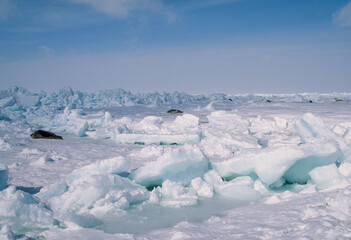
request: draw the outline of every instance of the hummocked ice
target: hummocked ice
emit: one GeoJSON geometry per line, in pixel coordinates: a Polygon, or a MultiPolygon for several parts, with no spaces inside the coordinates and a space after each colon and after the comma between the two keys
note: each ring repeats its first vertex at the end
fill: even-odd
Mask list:
{"type": "Polygon", "coordinates": [[[0,90],[0,238],[9,239],[231,239],[351,239],[351,110],[351,93],[264,95],[229,95],[225,94],[193,95],[178,92],[166,93],[135,94],[119,89],[86,94],[67,87],[56,93],[31,93],[22,88],[0,90]],[[48,138],[63,137],[62,141],[32,139],[31,134],[39,129],[47,129],[41,134],[52,133],[48,138]],[[175,114],[168,114],[169,110],[183,109],[175,114]]]}

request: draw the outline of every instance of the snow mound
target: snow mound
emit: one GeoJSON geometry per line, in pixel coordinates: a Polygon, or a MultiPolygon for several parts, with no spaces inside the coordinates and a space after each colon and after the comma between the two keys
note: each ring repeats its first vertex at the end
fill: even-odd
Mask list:
{"type": "Polygon", "coordinates": [[[151,162],[146,165],[135,170],[130,174],[130,178],[137,183],[147,187],[159,186],[167,179],[171,181],[179,182],[185,184],[189,183],[193,179],[197,177],[201,176],[208,171],[209,167],[209,162],[206,156],[201,152],[199,148],[191,145],[185,145],[176,149],[170,149],[166,150],[164,154],[155,161],[151,162]]]}

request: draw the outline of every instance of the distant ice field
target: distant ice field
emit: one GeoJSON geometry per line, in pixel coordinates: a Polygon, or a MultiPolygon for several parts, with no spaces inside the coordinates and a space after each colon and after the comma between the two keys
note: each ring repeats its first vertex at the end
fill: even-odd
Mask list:
{"type": "Polygon", "coordinates": [[[258,94],[236,95],[223,94],[191,95],[184,93],[165,93],[135,94],[122,90],[108,90],[90,94],[74,91],[68,87],[56,93],[31,93],[22,88],[0,90],[0,237],[7,239],[45,238],[49,239],[270,239],[350,239],[351,233],[351,93],[263,95],[258,94]],[[64,140],[44,139],[32,139],[30,134],[39,129],[46,130],[62,136],[64,140]],[[183,112],[178,114],[167,113],[172,108],[183,112]]]}

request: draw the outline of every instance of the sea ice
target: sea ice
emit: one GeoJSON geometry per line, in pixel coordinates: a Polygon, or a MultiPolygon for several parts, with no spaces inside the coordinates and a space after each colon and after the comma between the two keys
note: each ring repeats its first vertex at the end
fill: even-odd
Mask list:
{"type": "Polygon", "coordinates": [[[351,93],[262,95],[250,94],[241,95],[213,94],[191,95],[177,92],[165,93],[133,94],[122,89],[106,90],[94,93],[83,93],[67,87],[56,93],[45,93],[33,94],[22,88],[15,88],[0,91],[0,238],[95,239],[171,238],[213,239],[222,238],[249,239],[304,238],[351,239],[350,179],[351,175],[351,123],[348,109],[351,99],[351,93]],[[30,133],[39,127],[66,134],[67,138],[59,144],[52,145],[30,139],[30,133]],[[185,114],[174,116],[165,113],[170,108],[181,109],[185,114]],[[259,202],[244,206],[238,206],[261,198],[259,202]],[[95,161],[91,165],[75,170],[79,166],[95,161]],[[94,139],[78,138],[70,135],[87,136],[94,139]],[[38,194],[33,193],[37,187],[43,186],[38,194]],[[132,234],[109,234],[108,232],[123,232],[132,234]],[[130,168],[136,169],[127,178],[130,168]],[[232,109],[232,111],[215,111],[219,109],[232,109]],[[144,186],[154,189],[149,193],[144,186]],[[135,144],[147,144],[144,148],[135,144]],[[96,161],[102,154],[104,159],[96,161]]]}

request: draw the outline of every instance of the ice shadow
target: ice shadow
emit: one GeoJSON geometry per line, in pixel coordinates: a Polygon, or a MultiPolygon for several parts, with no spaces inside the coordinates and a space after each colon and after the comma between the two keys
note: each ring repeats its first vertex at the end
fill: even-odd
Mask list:
{"type": "Polygon", "coordinates": [[[22,190],[20,191],[26,192],[32,195],[36,194],[37,193],[41,190],[42,186],[34,187],[28,187],[20,186],[16,186],[17,191],[18,190],[22,190]]]}

